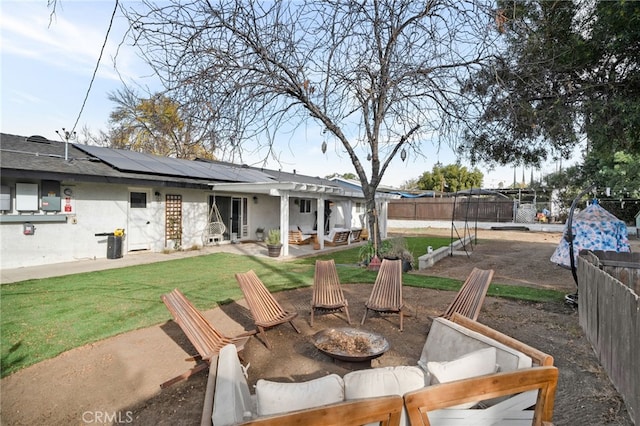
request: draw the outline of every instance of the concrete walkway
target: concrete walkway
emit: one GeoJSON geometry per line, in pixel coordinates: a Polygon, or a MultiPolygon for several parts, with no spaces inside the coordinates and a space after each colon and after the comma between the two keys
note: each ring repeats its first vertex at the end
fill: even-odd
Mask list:
{"type": "MultiPolygon", "coordinates": [[[[0,283],[4,284],[33,279],[37,279],[96,271],[179,259],[189,257],[205,255],[222,252],[268,257],[266,245],[262,243],[258,243],[224,244],[204,247],[198,250],[184,251],[176,251],[161,253],[146,251],[128,252],[124,254],[122,258],[116,259],[101,258],[97,259],[84,259],[75,261],[45,265],[0,270],[0,283]]],[[[294,250],[290,248],[290,256],[284,257],[270,258],[276,260],[285,260],[301,256],[301,250],[294,250]]],[[[313,251],[311,246],[309,252],[313,251]]]]}
{"type": "MultiPolygon", "coordinates": [[[[26,267],[10,269],[4,269],[0,271],[0,285],[33,279],[38,279],[124,267],[173,260],[188,257],[205,255],[223,252],[262,257],[269,257],[265,242],[248,242],[237,244],[225,243],[214,246],[208,246],[197,250],[156,253],[147,251],[129,252],[124,254],[122,258],[116,259],[101,258],[97,259],[84,259],[75,261],[30,267],[26,267]]],[[[314,250],[312,244],[305,245],[289,245],[289,255],[270,259],[277,261],[285,261],[305,256],[317,255],[319,251],[314,250]]],[[[337,247],[325,247],[322,254],[353,247],[360,243],[337,247]]]]}

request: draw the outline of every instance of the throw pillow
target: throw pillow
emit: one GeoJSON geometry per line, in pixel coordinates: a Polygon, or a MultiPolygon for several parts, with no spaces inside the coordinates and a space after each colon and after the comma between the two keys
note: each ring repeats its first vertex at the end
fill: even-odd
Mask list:
{"type": "MultiPolygon", "coordinates": [[[[472,352],[454,360],[446,362],[427,362],[427,368],[431,378],[431,384],[445,383],[453,381],[485,375],[492,374],[496,372],[498,368],[496,364],[496,349],[492,347],[472,352]]],[[[477,404],[477,401],[458,405],[450,408],[463,409],[470,408],[477,404]]]]}

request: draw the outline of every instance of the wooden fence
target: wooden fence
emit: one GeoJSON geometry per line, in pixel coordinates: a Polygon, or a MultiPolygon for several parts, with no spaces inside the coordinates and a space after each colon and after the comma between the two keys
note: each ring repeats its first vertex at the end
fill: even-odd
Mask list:
{"type": "Polygon", "coordinates": [[[578,258],[578,265],[577,269],[579,298],[578,306],[580,323],[600,362],[612,382],[624,399],[629,413],[635,424],[640,424],[640,369],[637,362],[640,357],[640,300],[638,290],[640,286],[640,253],[624,253],[583,251],[578,258]]]}
{"type": "Polygon", "coordinates": [[[428,198],[405,198],[391,201],[388,206],[388,219],[411,220],[470,220],[484,222],[512,222],[514,218],[514,202],[510,200],[496,200],[464,197],[450,198],[428,198]]]}

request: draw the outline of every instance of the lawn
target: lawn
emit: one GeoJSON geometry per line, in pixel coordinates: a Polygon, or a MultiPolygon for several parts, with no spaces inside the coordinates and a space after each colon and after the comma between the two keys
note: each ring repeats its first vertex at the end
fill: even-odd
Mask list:
{"type": "MultiPolygon", "coordinates": [[[[242,294],[233,274],[253,269],[272,292],[312,285],[315,260],[331,258],[337,262],[341,283],[374,283],[377,274],[358,266],[360,248],[350,248],[338,252],[285,262],[280,262],[265,258],[219,253],[137,266],[0,285],[0,313],[1,373],[4,377],[22,368],[53,357],[67,350],[135,329],[146,327],[167,321],[172,317],[160,299],[161,295],[178,287],[199,309],[206,310],[241,298],[242,294]]],[[[491,285],[489,295],[538,301],[560,299],[564,296],[557,292],[520,287],[491,285]]],[[[462,282],[452,279],[405,274],[403,280],[404,285],[456,291],[462,282]]],[[[406,238],[410,249],[423,254],[426,246],[440,247],[449,244],[449,238],[406,238]]]]}

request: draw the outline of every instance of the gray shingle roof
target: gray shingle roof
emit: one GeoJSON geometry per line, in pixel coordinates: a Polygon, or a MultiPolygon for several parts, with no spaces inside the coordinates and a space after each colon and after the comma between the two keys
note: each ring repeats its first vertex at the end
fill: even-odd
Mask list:
{"type": "Polygon", "coordinates": [[[146,182],[171,186],[204,187],[211,183],[253,183],[290,182],[330,186],[340,186],[333,182],[323,178],[258,168],[217,161],[195,161],[157,156],[143,153],[69,143],[65,162],[65,143],[40,137],[28,137],[0,133],[0,169],[7,176],[47,179],[73,179],[81,181],[104,182],[146,182]]]}

